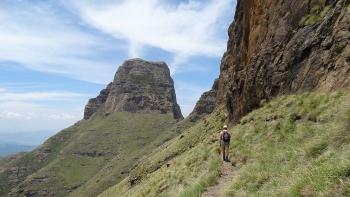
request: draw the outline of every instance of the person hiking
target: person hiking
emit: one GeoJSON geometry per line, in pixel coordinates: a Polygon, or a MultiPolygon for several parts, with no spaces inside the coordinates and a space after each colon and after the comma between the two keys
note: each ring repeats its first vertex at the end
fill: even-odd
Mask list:
{"type": "Polygon", "coordinates": [[[224,124],[223,129],[220,134],[220,145],[222,150],[223,160],[228,162],[229,161],[228,156],[230,140],[231,136],[227,128],[227,125],[225,125],[224,124]]]}

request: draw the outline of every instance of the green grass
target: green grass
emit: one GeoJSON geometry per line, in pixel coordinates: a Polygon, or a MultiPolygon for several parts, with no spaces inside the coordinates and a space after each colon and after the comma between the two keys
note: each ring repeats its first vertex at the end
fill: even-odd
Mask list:
{"type": "Polygon", "coordinates": [[[207,186],[214,184],[220,172],[221,161],[219,158],[217,148],[218,144],[217,137],[224,120],[225,119],[221,111],[217,111],[205,119],[201,121],[172,140],[158,148],[150,155],[141,162],[135,169],[131,171],[129,176],[116,186],[110,188],[100,195],[101,197],[110,196],[188,196],[198,196],[204,191],[207,186]]]}
{"type": "MultiPolygon", "coordinates": [[[[103,168],[83,185],[71,194],[71,196],[82,196],[82,197],[95,195],[102,191],[108,187],[113,185],[125,178],[131,168],[134,168],[139,161],[146,157],[155,149],[181,133],[183,129],[189,127],[194,124],[186,120],[184,120],[175,124],[172,114],[165,115],[156,113],[154,114],[144,114],[139,123],[130,117],[124,117],[126,122],[126,120],[131,122],[122,129],[130,132],[130,124],[138,128],[142,128],[139,133],[132,133],[129,137],[125,134],[117,136],[118,140],[128,143],[126,146],[119,146],[119,155],[110,160],[103,168]],[[139,137],[142,139],[138,139],[134,142],[130,141],[130,139],[135,139],[135,137],[139,137]]],[[[138,116],[141,114],[131,114],[134,116],[138,116]]]]}
{"type": "MultiPolygon", "coordinates": [[[[83,121],[76,125],[60,133],[46,142],[43,147],[21,157],[17,162],[26,167],[32,168],[30,175],[26,180],[19,185],[18,189],[37,191],[46,190],[57,196],[66,196],[70,194],[73,196],[95,196],[99,193],[122,180],[127,174],[127,173],[141,158],[166,141],[178,135],[177,130],[170,129],[176,124],[172,114],[148,113],[137,113],[119,112],[113,113],[107,116],[102,111],[98,111],[89,121],[83,121]],[[44,151],[49,152],[44,161],[38,160],[38,155],[43,155],[44,151]],[[44,177],[44,181],[37,182],[31,185],[34,179],[40,179],[44,177]],[[61,137],[64,135],[69,133],[69,137],[61,137]],[[75,193],[69,193],[74,189],[75,193]]],[[[4,176],[8,175],[2,172],[4,176]]]]}
{"type": "MultiPolygon", "coordinates": [[[[57,196],[95,196],[104,190],[100,197],[119,196],[179,196],[183,197],[200,196],[208,186],[215,184],[220,172],[221,161],[218,152],[218,134],[226,118],[224,110],[219,109],[195,124],[185,120],[176,124],[171,114],[155,114],[114,113],[107,116],[100,111],[90,119],[65,130],[47,141],[43,146],[29,154],[20,155],[18,159],[2,162],[0,169],[12,164],[30,166],[29,170],[35,171],[19,188],[38,190],[46,189],[57,196]],[[49,177],[48,181],[29,186],[31,179],[49,177]],[[103,155],[96,157],[76,154],[77,152],[103,155]],[[46,150],[46,154],[42,161],[38,160],[46,150]],[[67,193],[71,188],[74,193],[67,193]]],[[[246,115],[239,124],[230,129],[232,136],[230,148],[230,159],[236,167],[236,175],[232,181],[227,184],[222,196],[350,196],[350,92],[334,92],[332,93],[309,93],[282,96],[270,102],[264,102],[262,107],[246,115]]],[[[0,180],[4,181],[3,177],[9,172],[5,170],[0,175],[0,180]]],[[[5,189],[6,183],[0,182],[5,189]]]]}
{"type": "Polygon", "coordinates": [[[23,154],[19,154],[15,155],[15,157],[8,160],[3,164],[5,165],[0,172],[0,196],[4,196],[9,192],[11,188],[17,187],[21,181],[22,181],[28,176],[43,167],[47,165],[55,159],[59,153],[61,149],[69,143],[72,139],[72,137],[76,131],[77,125],[75,125],[63,130],[56,135],[50,138],[42,145],[37,148],[33,151],[29,153],[23,154]]]}
{"type": "MultiPolygon", "coordinates": [[[[222,193],[223,196],[350,196],[350,94],[342,92],[333,93],[309,93],[283,96],[266,103],[259,109],[255,110],[242,118],[241,123],[230,129],[232,133],[232,137],[230,149],[230,158],[236,169],[235,176],[222,193]]],[[[102,193],[99,197],[122,196],[184,196],[189,197],[200,196],[207,187],[214,184],[218,178],[221,163],[217,148],[217,133],[220,129],[225,119],[223,112],[217,111],[184,132],[182,138],[177,137],[159,148],[135,168],[126,179],[102,193]]]]}
{"type": "Polygon", "coordinates": [[[235,161],[240,168],[236,171],[239,175],[226,189],[226,194],[237,196],[341,196],[349,196],[350,146],[350,95],[343,93],[308,93],[300,95],[283,96],[267,104],[262,108],[254,111],[242,119],[241,123],[233,129],[234,135],[231,147],[231,159],[235,161]]]}

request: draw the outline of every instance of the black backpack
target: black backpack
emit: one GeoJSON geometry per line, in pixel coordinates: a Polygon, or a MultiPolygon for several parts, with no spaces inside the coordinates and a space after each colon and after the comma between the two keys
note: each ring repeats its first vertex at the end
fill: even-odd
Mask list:
{"type": "Polygon", "coordinates": [[[227,132],[223,132],[223,134],[222,138],[224,142],[229,142],[230,140],[230,134],[227,132]]]}

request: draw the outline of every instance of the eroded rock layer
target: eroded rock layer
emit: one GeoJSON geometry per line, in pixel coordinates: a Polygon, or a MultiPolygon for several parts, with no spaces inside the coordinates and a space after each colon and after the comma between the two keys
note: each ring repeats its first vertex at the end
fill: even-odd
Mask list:
{"type": "Polygon", "coordinates": [[[329,91],[337,89],[350,89],[350,49],[349,45],[350,35],[350,15],[349,0],[294,0],[284,1],[262,0],[239,0],[234,21],[229,28],[229,39],[227,49],[222,59],[217,100],[218,104],[225,104],[229,112],[229,117],[232,122],[236,122],[245,114],[258,106],[261,100],[271,98],[281,94],[308,91],[312,90],[329,91]]]}

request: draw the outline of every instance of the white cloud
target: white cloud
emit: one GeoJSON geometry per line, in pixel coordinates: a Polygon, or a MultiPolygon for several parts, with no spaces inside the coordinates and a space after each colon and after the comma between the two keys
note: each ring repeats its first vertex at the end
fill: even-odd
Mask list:
{"type": "Polygon", "coordinates": [[[61,91],[56,91],[36,92],[14,92],[3,89],[3,91],[0,91],[0,102],[7,101],[40,101],[65,100],[75,98],[81,98],[88,97],[88,95],[73,92],[61,91]]]}
{"type": "Polygon", "coordinates": [[[57,114],[52,114],[48,115],[48,118],[55,120],[73,120],[77,118],[77,117],[71,114],[65,113],[61,113],[57,114]]]}
{"type": "Polygon", "coordinates": [[[191,0],[185,3],[181,3],[177,6],[169,4],[162,0],[127,0],[129,1],[100,3],[88,1],[70,1],[73,6],[78,10],[80,17],[90,25],[119,39],[127,39],[129,42],[129,54],[131,57],[140,56],[140,50],[143,45],[147,45],[165,50],[174,54],[174,60],[171,64],[173,71],[177,69],[177,66],[184,63],[189,56],[196,55],[203,55],[217,57],[221,56],[225,48],[226,42],[226,38],[222,38],[218,34],[222,24],[220,20],[233,8],[233,4],[232,0],[211,0],[205,4],[201,1],[195,0],[191,0]]]}
{"type": "Polygon", "coordinates": [[[16,119],[24,117],[22,116],[24,115],[15,112],[7,111],[3,111],[1,112],[0,113],[0,118],[16,119]]]}
{"type": "Polygon", "coordinates": [[[87,95],[73,92],[56,91],[30,92],[15,92],[1,87],[0,89],[4,91],[0,91],[0,133],[29,132],[45,130],[56,131],[60,130],[74,123],[82,118],[82,114],[83,108],[78,106],[76,107],[66,106],[60,102],[68,102],[84,100],[86,99],[87,95]],[[55,101],[55,104],[43,104],[48,101],[55,101]]]}
{"type": "Polygon", "coordinates": [[[32,132],[45,130],[50,131],[58,131],[62,129],[71,125],[82,118],[82,109],[64,107],[60,106],[49,106],[36,104],[24,101],[10,101],[6,102],[0,102],[0,133],[32,132]]]}
{"type": "Polygon", "coordinates": [[[203,1],[195,0],[185,1],[177,5],[161,0],[87,1],[70,0],[52,1],[0,1],[0,62],[14,62],[32,69],[45,72],[51,72],[86,81],[105,84],[111,80],[116,69],[115,65],[123,61],[125,51],[131,57],[142,56],[143,46],[150,46],[164,50],[170,53],[173,59],[169,64],[173,73],[182,65],[187,64],[187,59],[194,55],[201,55],[215,57],[220,57],[225,49],[226,39],[218,32],[226,32],[228,13],[232,13],[234,6],[234,0],[213,0],[203,1]],[[116,58],[112,60],[101,58],[106,53],[116,53],[116,58]],[[82,21],[77,20],[69,14],[77,14],[82,21]]]}
{"type": "Polygon", "coordinates": [[[77,24],[73,24],[72,19],[62,14],[62,10],[54,10],[59,9],[46,2],[7,1],[8,2],[0,2],[0,52],[0,61],[7,62],[14,62],[32,69],[40,71],[56,73],[69,76],[76,79],[99,83],[106,83],[111,79],[115,70],[115,66],[109,62],[102,59],[94,59],[98,53],[107,50],[117,51],[117,46],[113,46],[104,39],[96,35],[85,30],[80,29],[77,24]]]}

